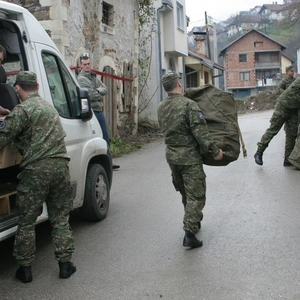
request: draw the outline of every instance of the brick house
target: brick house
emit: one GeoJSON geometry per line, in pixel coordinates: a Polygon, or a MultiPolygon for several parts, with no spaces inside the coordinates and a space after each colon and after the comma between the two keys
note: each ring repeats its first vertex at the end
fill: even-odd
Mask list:
{"type": "Polygon", "coordinates": [[[235,97],[243,97],[257,94],[263,89],[276,86],[280,80],[282,71],[282,51],[287,48],[266,35],[253,29],[231,43],[220,52],[220,56],[224,56],[225,78],[224,77],[225,90],[229,91],[234,93],[235,97]]]}

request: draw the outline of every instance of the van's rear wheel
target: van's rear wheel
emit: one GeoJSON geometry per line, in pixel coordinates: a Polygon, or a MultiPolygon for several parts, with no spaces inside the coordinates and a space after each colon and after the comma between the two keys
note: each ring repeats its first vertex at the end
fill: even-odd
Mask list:
{"type": "Polygon", "coordinates": [[[84,219],[91,221],[99,221],[103,220],[106,216],[108,212],[109,207],[110,195],[109,183],[106,172],[102,166],[98,164],[93,164],[89,166],[87,173],[84,201],[83,206],[79,209],[84,219]]]}

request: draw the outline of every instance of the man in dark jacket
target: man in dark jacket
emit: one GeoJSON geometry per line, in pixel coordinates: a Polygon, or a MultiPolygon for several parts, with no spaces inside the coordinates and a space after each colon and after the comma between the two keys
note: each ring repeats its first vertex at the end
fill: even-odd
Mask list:
{"type": "MultiPolygon", "coordinates": [[[[97,118],[100,125],[103,133],[103,137],[106,141],[109,146],[110,144],[110,140],[106,123],[106,120],[103,111],[103,98],[108,92],[107,88],[105,85],[96,74],[96,73],[92,71],[92,66],[90,58],[87,52],[80,57],[81,70],[77,78],[79,84],[82,88],[86,88],[88,90],[91,101],[91,105],[94,113],[97,118]]],[[[121,166],[117,165],[113,165],[113,169],[117,169],[121,166]]]]}

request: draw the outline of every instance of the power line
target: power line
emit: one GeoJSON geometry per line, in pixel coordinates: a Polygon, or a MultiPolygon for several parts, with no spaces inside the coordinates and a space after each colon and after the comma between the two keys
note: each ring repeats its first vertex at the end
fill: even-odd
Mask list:
{"type": "Polygon", "coordinates": [[[188,22],[191,24],[201,22],[205,20],[203,19],[200,20],[191,22],[188,22]]]}

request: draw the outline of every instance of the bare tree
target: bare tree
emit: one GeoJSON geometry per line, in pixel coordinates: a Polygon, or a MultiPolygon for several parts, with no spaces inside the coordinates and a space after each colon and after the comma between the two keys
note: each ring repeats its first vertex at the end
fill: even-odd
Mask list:
{"type": "Polygon", "coordinates": [[[285,1],[286,5],[284,9],[284,18],[285,19],[281,20],[280,24],[287,28],[291,27],[295,25],[299,25],[300,23],[300,2],[299,0],[295,0],[293,1],[285,1]]]}

